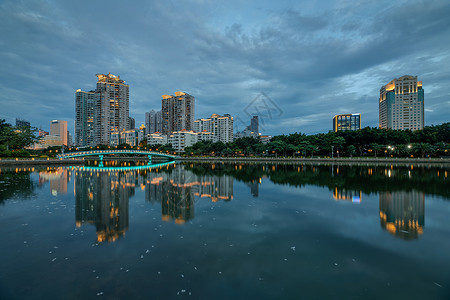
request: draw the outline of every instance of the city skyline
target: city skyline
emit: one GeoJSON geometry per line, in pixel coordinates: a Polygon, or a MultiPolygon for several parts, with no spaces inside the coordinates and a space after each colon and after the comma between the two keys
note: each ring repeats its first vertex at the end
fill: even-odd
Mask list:
{"type": "Polygon", "coordinates": [[[47,128],[48,121],[53,119],[68,120],[68,131],[74,133],[75,110],[73,96],[76,89],[91,87],[95,74],[109,72],[125,78],[130,86],[130,116],[136,119],[136,127],[144,122],[144,112],[159,107],[161,95],[172,90],[184,91],[196,97],[196,118],[206,117],[214,113],[228,113],[235,117],[235,129],[242,130],[246,125],[238,122],[249,118],[244,109],[263,91],[280,109],[283,115],[264,118],[264,134],[278,135],[297,131],[311,134],[331,131],[329,119],[338,114],[357,111],[363,115],[363,126],[378,127],[378,107],[379,89],[389,81],[407,74],[418,76],[425,86],[425,126],[447,122],[450,103],[446,89],[450,59],[448,54],[450,22],[447,17],[450,5],[444,1],[436,1],[431,4],[419,1],[363,3],[326,1],[318,3],[311,2],[274,4],[270,2],[220,4],[197,1],[175,5],[151,3],[139,4],[118,2],[107,8],[101,3],[55,3],[29,0],[26,4],[5,0],[0,6],[3,42],[0,60],[4,68],[0,82],[2,111],[0,117],[12,124],[16,118],[27,120],[34,126],[47,128]],[[153,22],[148,20],[166,17],[173,19],[172,24],[153,22]],[[183,19],[171,18],[176,11],[183,11],[183,19]],[[183,45],[183,52],[178,46],[168,49],[165,45],[183,45]],[[98,17],[94,12],[101,8],[104,13],[98,17]]]}

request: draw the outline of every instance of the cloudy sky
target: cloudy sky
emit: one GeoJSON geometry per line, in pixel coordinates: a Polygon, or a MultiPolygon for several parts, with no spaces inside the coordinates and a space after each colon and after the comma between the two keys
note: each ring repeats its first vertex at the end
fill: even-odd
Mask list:
{"type": "Polygon", "coordinates": [[[259,112],[263,134],[274,135],[293,132],[316,133],[332,130],[332,116],[342,113],[362,113],[362,126],[378,126],[378,95],[381,86],[402,75],[417,75],[423,82],[425,93],[425,125],[432,125],[450,121],[450,1],[360,1],[356,0],[316,1],[217,1],[201,0],[183,1],[1,0],[0,5],[0,117],[14,124],[16,116],[27,120],[35,126],[48,130],[52,119],[67,120],[73,133],[75,89],[91,90],[95,88],[97,72],[117,74],[130,85],[130,115],[135,118],[137,125],[144,122],[144,111],[161,108],[161,95],[184,91],[196,97],[196,118],[207,117],[214,113],[229,113],[235,117],[235,127],[242,130],[249,122],[249,115],[259,112]]]}

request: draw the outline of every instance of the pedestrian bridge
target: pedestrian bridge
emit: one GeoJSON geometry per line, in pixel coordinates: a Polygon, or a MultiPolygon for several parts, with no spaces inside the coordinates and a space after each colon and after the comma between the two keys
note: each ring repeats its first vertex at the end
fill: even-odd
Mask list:
{"type": "Polygon", "coordinates": [[[155,156],[167,158],[170,161],[176,160],[177,156],[159,152],[153,151],[138,150],[128,149],[130,150],[124,149],[126,150],[102,150],[82,151],[65,153],[58,155],[58,159],[66,159],[82,157],[94,156],[98,156],[100,161],[100,166],[103,166],[103,157],[106,155],[116,155],[120,154],[133,155],[133,156],[137,155],[148,156],[149,160],[149,163],[151,163],[152,157],[155,156]]]}

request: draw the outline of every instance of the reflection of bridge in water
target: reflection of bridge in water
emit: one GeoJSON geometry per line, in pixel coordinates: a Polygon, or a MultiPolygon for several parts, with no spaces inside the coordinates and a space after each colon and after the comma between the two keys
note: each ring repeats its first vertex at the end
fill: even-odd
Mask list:
{"type": "Polygon", "coordinates": [[[99,167],[103,167],[103,160],[104,156],[111,155],[134,155],[147,156],[149,160],[150,165],[153,156],[166,158],[170,161],[176,160],[177,156],[165,153],[153,151],[137,150],[130,149],[128,150],[102,150],[82,151],[65,153],[58,155],[58,159],[66,159],[82,157],[98,156],[100,161],[99,167]]]}

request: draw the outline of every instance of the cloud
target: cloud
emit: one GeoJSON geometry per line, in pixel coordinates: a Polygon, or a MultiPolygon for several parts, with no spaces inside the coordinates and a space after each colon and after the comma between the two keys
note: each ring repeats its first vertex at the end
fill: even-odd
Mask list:
{"type": "Polygon", "coordinates": [[[424,82],[426,114],[426,125],[447,122],[449,117],[438,108],[448,108],[448,97],[450,29],[450,5],[445,1],[426,3],[422,1],[338,1],[304,2],[287,6],[269,1],[253,2],[232,1],[224,5],[209,1],[167,2],[140,1],[129,3],[118,1],[79,1],[75,2],[6,0],[0,6],[0,63],[4,70],[0,74],[0,103],[7,111],[1,114],[24,118],[35,124],[49,124],[51,119],[70,119],[69,128],[73,131],[75,89],[95,89],[96,73],[111,73],[119,75],[130,84],[130,112],[139,124],[143,122],[145,111],[161,107],[161,94],[172,94],[180,89],[196,96],[196,117],[205,117],[215,113],[229,113],[238,118],[249,121],[243,109],[261,92],[265,93],[283,110],[283,115],[267,121],[264,134],[278,134],[298,131],[307,133],[326,132],[331,129],[331,118],[338,113],[362,113],[363,126],[376,126],[378,119],[378,97],[380,87],[394,78],[407,74],[417,75],[424,82]]]}

